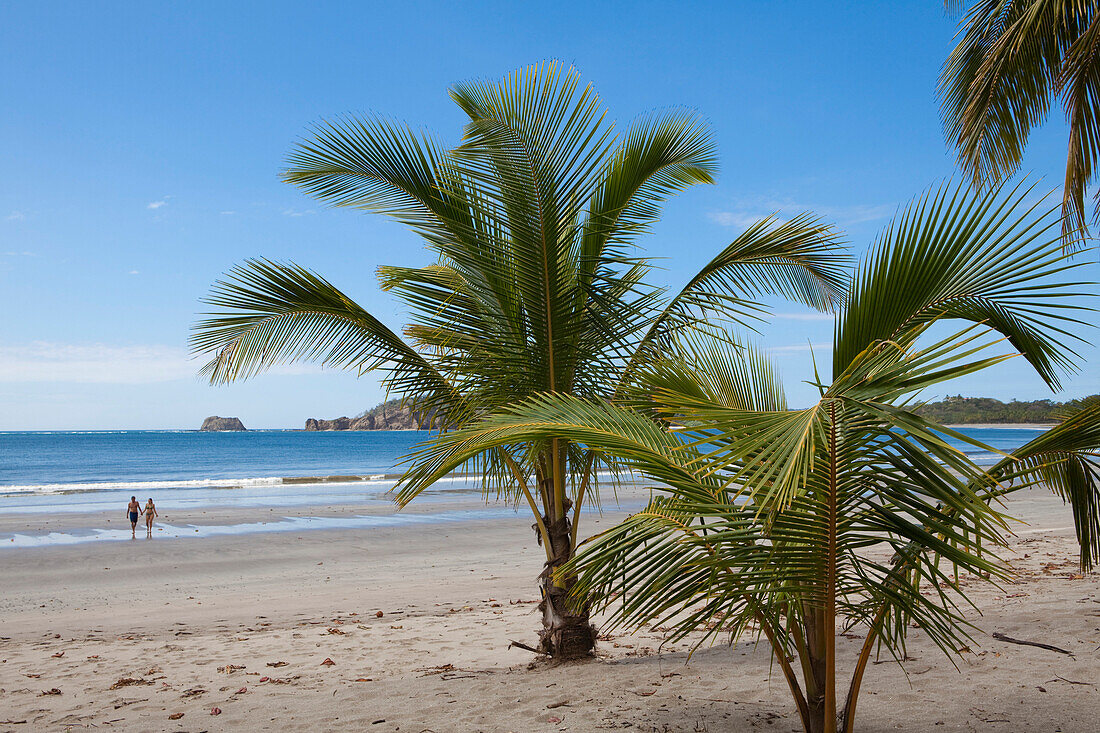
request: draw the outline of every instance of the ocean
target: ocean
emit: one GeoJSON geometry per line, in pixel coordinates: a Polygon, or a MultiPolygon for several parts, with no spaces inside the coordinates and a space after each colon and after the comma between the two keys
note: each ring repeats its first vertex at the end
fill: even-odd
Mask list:
{"type": "MultiPolygon", "coordinates": [[[[0,515],[118,512],[134,494],[142,501],[152,496],[162,511],[226,507],[272,507],[361,505],[391,506],[390,494],[406,454],[430,435],[424,431],[367,431],[311,432],[283,430],[256,430],[244,432],[157,431],[78,431],[0,432],[0,515]]],[[[998,450],[1009,451],[1040,434],[1041,429],[969,428],[959,431],[998,450]]],[[[421,502],[466,498],[481,491],[476,479],[456,476],[443,480],[422,495],[421,502]]],[[[99,539],[123,539],[122,535],[88,533],[41,538],[0,536],[0,548],[99,539]]],[[[375,514],[343,520],[316,518],[308,526],[373,526],[385,522],[430,521],[430,517],[389,518],[375,514]]],[[[207,535],[212,532],[248,532],[250,527],[196,528],[162,528],[161,532],[207,535]]],[[[954,439],[949,440],[979,463],[993,463],[999,456],[954,439]]],[[[494,515],[498,509],[481,512],[436,512],[439,521],[458,521],[494,515]]],[[[287,518],[282,524],[267,522],[255,525],[256,532],[301,528],[304,520],[287,518]]]]}

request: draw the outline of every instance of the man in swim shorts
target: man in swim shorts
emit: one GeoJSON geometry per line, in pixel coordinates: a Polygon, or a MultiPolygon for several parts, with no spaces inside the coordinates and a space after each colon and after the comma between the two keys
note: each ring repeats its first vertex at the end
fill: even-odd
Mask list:
{"type": "Polygon", "coordinates": [[[138,520],[139,514],[142,510],[141,505],[136,501],[136,496],[132,496],[127,508],[128,516],[131,523],[132,531],[132,538],[136,536],[136,525],[138,520]]]}

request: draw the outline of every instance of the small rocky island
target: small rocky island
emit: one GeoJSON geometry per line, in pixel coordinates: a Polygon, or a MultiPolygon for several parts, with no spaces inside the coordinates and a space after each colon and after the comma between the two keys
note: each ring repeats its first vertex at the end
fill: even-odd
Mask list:
{"type": "Polygon", "coordinates": [[[408,407],[402,405],[400,400],[394,399],[379,405],[353,418],[341,417],[329,420],[312,418],[306,420],[304,431],[378,430],[420,430],[428,428],[428,420],[423,418],[419,413],[415,413],[408,407]]]}
{"type": "Polygon", "coordinates": [[[246,431],[245,427],[239,418],[235,417],[229,417],[209,416],[203,422],[200,431],[246,431]]]}

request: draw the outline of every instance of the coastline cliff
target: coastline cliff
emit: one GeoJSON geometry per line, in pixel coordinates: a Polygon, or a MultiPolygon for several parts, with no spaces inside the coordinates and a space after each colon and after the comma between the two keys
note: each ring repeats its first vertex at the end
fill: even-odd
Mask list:
{"type": "Polygon", "coordinates": [[[353,418],[345,416],[333,419],[324,419],[310,418],[306,420],[304,430],[309,431],[377,430],[418,430],[427,429],[429,422],[418,413],[414,413],[408,406],[403,406],[400,400],[394,399],[379,405],[353,418]]]}

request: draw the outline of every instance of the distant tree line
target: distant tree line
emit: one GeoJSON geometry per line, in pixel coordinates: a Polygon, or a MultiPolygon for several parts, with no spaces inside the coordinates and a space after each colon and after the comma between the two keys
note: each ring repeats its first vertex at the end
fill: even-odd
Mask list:
{"type": "MultiPolygon", "coordinates": [[[[993,398],[977,397],[964,397],[960,395],[946,398],[942,401],[927,403],[918,409],[917,413],[924,418],[944,424],[1003,423],[1055,423],[1060,421],[1066,408],[1079,403],[1081,401],[1059,402],[1048,399],[1029,401],[1013,401],[1006,403],[993,398]]],[[[1099,395],[1085,399],[1098,399],[1099,395]]]]}

